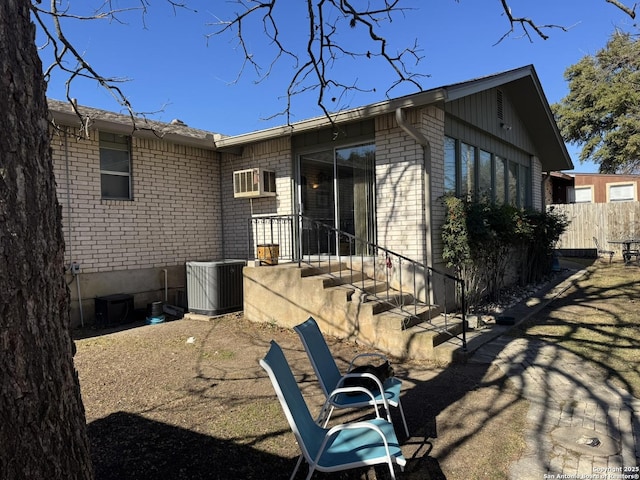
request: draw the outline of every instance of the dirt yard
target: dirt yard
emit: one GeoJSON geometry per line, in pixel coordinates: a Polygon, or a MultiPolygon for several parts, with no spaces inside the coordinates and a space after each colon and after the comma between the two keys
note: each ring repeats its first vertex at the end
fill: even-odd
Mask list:
{"type": "MultiPolygon", "coordinates": [[[[240,315],[227,315],[213,321],[179,320],[156,325],[129,325],[127,329],[115,332],[100,330],[78,332],[76,361],[86,412],[97,480],[184,479],[287,479],[293,470],[299,451],[266,374],[258,365],[273,338],[281,345],[299,381],[311,412],[316,414],[324,398],[317,387],[314,374],[295,332],[249,322],[240,315]]],[[[506,479],[509,464],[517,459],[523,448],[521,435],[528,405],[513,393],[498,372],[483,365],[456,365],[447,367],[430,364],[395,363],[396,375],[403,380],[403,403],[412,437],[399,436],[408,464],[402,479],[506,479]]],[[[370,349],[328,338],[331,349],[343,367],[354,354],[370,349]]],[[[316,473],[313,478],[371,479],[388,477],[388,471],[370,469],[330,475],[316,473]]],[[[355,417],[361,413],[334,415],[335,420],[355,417]]],[[[303,465],[296,478],[304,478],[307,469],[303,465]]]]}

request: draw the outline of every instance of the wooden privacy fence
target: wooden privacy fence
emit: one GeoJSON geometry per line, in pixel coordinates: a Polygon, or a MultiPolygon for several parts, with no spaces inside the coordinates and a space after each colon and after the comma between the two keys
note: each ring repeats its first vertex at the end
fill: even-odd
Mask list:
{"type": "Polygon", "coordinates": [[[608,240],[618,240],[628,238],[640,238],[640,202],[615,202],[611,203],[557,204],[549,205],[547,209],[553,209],[557,212],[565,213],[570,223],[566,231],[560,238],[556,248],[566,251],[590,249],[595,249],[594,236],[598,241],[601,249],[612,250],[616,252],[617,256],[621,255],[621,245],[608,244],[608,240]]]}

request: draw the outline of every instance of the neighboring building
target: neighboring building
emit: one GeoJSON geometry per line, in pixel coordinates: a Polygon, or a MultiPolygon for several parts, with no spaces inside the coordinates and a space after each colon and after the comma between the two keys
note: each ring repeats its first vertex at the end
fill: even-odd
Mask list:
{"type": "Polygon", "coordinates": [[[619,202],[638,201],[638,185],[640,181],[640,175],[605,174],[577,173],[568,174],[560,172],[552,172],[546,182],[546,204],[582,203],[600,203],[619,202]]]}
{"type": "Polygon", "coordinates": [[[573,190],[574,184],[574,178],[571,174],[567,174],[562,172],[550,172],[543,177],[543,186],[545,193],[545,205],[556,204],[561,204],[572,203],[574,196],[573,190]]]}
{"type": "MultiPolygon", "coordinates": [[[[134,293],[136,308],[163,297],[166,287],[170,302],[185,289],[184,268],[188,260],[254,258],[256,239],[251,239],[247,222],[252,216],[305,214],[430,266],[443,268],[440,230],[445,214],[440,198],[448,192],[540,209],[543,205],[542,173],[573,168],[533,65],[513,70],[337,113],[332,120],[320,117],[285,126],[234,136],[222,136],[179,125],[140,123],[151,130],[132,130],[130,117],[82,107],[79,111],[92,121],[87,139],[78,137],[78,120],[69,105],[51,100],[50,112],[57,125],[68,126],[54,134],[54,158],[67,247],[67,264],[78,263],[81,271],[72,290],[74,324],[78,324],[78,291],[81,297],[85,317],[92,317],[94,296],[118,293],[134,293]],[[234,172],[256,168],[273,173],[262,197],[238,198],[238,183],[234,189],[234,172]]],[[[327,251],[335,252],[339,246],[324,245],[327,251]]]]}
{"type": "Polygon", "coordinates": [[[595,174],[574,174],[574,203],[602,203],[626,201],[638,201],[638,184],[640,181],[640,175],[595,174]]]}

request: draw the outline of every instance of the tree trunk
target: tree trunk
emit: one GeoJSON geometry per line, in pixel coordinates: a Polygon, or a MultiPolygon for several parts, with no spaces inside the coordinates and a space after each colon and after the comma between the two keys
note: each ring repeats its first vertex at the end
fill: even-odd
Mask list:
{"type": "Polygon", "coordinates": [[[49,141],[45,84],[35,44],[35,28],[30,19],[30,0],[0,0],[0,376],[0,479],[93,479],[86,429],[86,424],[77,375],[73,363],[72,342],[69,332],[69,295],[64,279],[64,246],[49,141]]]}

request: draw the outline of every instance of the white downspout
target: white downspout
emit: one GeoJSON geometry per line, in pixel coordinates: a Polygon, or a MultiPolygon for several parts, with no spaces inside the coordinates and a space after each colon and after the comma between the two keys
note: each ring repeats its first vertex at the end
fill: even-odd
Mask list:
{"type": "Polygon", "coordinates": [[[81,294],[79,272],[76,271],[74,274],[76,281],[77,290],[79,307],[81,325],[84,329],[84,319],[82,303],[82,298],[81,294]]]}
{"type": "Polygon", "coordinates": [[[168,272],[166,268],[162,269],[162,270],[164,273],[164,303],[167,304],[168,304],[168,272]]]}
{"type": "Polygon", "coordinates": [[[68,266],[70,269],[73,262],[72,240],[71,231],[72,231],[71,224],[72,219],[71,216],[71,198],[70,191],[71,185],[69,165],[68,136],[68,127],[64,127],[63,132],[64,144],[65,166],[66,195],[67,219],[67,238],[66,249],[69,254],[69,264],[68,266]]]}
{"type": "Polygon", "coordinates": [[[432,219],[431,198],[431,149],[429,141],[424,134],[407,122],[403,108],[400,107],[395,110],[395,116],[398,126],[418,143],[423,149],[423,165],[424,169],[423,182],[423,196],[422,205],[424,224],[422,232],[423,237],[424,253],[423,263],[429,267],[433,267],[431,229],[430,227],[432,219]]]}
{"type": "Polygon", "coordinates": [[[68,134],[68,127],[64,127],[63,132],[64,146],[66,186],[67,226],[67,232],[68,236],[65,248],[69,254],[69,263],[68,267],[76,282],[78,299],[79,311],[81,327],[84,327],[84,319],[79,272],[79,266],[73,259],[72,226],[71,195],[71,182],[69,166],[68,134]]]}

